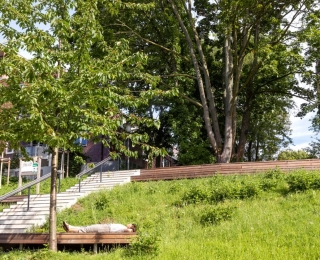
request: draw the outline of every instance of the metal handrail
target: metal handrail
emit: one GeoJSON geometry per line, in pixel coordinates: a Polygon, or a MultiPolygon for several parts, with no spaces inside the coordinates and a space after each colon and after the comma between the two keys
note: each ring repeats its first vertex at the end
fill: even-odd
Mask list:
{"type": "Polygon", "coordinates": [[[41,182],[51,177],[51,173],[49,173],[45,175],[32,181],[28,183],[23,186],[16,189],[1,196],[0,197],[0,202],[5,199],[14,195],[26,189],[28,189],[28,202],[27,211],[29,211],[30,199],[30,190],[31,186],[32,186],[41,182]]]}
{"type": "Polygon", "coordinates": [[[81,192],[81,178],[82,176],[91,172],[96,169],[100,166],[100,182],[102,182],[102,167],[104,163],[112,159],[110,156],[108,157],[96,164],[95,165],[93,168],[87,169],[83,171],[77,175],[76,174],[76,178],[79,178],[79,192],[81,192]]]}
{"type": "Polygon", "coordinates": [[[79,178],[88,173],[94,169],[95,169],[103,164],[108,161],[112,159],[110,156],[108,157],[96,164],[95,165],[93,168],[90,168],[83,171],[76,175],[76,178],[79,178]]]}
{"type": "Polygon", "coordinates": [[[34,185],[47,179],[51,176],[51,173],[49,173],[45,175],[30,182],[21,187],[18,188],[10,192],[9,192],[4,195],[0,196],[0,202],[5,199],[18,193],[34,185]]]}

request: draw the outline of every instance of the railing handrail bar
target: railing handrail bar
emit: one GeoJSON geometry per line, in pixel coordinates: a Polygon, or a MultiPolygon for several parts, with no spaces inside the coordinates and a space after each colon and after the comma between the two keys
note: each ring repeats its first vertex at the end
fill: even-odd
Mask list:
{"type": "Polygon", "coordinates": [[[105,162],[110,160],[111,158],[110,156],[101,161],[96,164],[94,164],[96,165],[92,168],[87,169],[76,175],[76,178],[80,178],[81,177],[89,172],[105,163],[105,162]]]}
{"type": "MultiPolygon", "coordinates": [[[[18,193],[30,187],[43,181],[47,179],[51,176],[51,172],[47,174],[28,183],[20,187],[5,194],[1,196],[0,197],[0,202],[5,199],[18,193]]],[[[110,155],[109,157],[106,158],[98,163],[92,168],[85,170],[77,175],[75,176],[78,178],[98,167],[107,161],[111,159],[110,155]]]]}
{"type": "Polygon", "coordinates": [[[51,172],[47,174],[28,183],[23,186],[20,187],[16,189],[1,196],[0,197],[0,201],[1,201],[20,192],[34,185],[47,179],[51,176],[51,172]]]}

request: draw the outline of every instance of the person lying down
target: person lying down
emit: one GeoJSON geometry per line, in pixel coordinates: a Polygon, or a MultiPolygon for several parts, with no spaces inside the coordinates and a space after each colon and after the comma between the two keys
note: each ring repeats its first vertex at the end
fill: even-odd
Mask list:
{"type": "Polygon", "coordinates": [[[127,224],[126,226],[121,224],[112,223],[108,224],[97,224],[85,226],[73,226],[64,221],[63,222],[63,227],[66,232],[75,233],[106,233],[127,232],[136,232],[137,228],[135,224],[127,224]]]}

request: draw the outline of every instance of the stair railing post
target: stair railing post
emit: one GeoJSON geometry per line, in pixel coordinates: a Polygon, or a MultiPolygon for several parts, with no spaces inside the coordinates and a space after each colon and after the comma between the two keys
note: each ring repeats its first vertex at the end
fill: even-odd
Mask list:
{"type": "Polygon", "coordinates": [[[102,182],[102,165],[101,163],[100,170],[100,182],[102,182]]]}
{"type": "Polygon", "coordinates": [[[27,211],[29,211],[30,203],[30,191],[31,187],[28,187],[28,198],[27,211]]]}
{"type": "Polygon", "coordinates": [[[81,177],[79,177],[79,192],[80,194],[81,184],[81,177]]]}
{"type": "Polygon", "coordinates": [[[60,193],[61,179],[61,172],[58,172],[58,193],[60,193]]]}

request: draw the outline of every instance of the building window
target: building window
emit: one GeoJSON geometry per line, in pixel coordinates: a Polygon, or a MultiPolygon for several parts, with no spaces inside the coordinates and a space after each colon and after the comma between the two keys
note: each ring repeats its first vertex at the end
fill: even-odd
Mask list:
{"type": "Polygon", "coordinates": [[[81,137],[79,138],[77,138],[75,142],[75,144],[78,144],[82,146],[87,146],[87,140],[81,137]]]}
{"type": "Polygon", "coordinates": [[[8,154],[14,154],[14,149],[11,148],[9,143],[7,143],[7,148],[6,146],[5,153],[8,154]]]}

